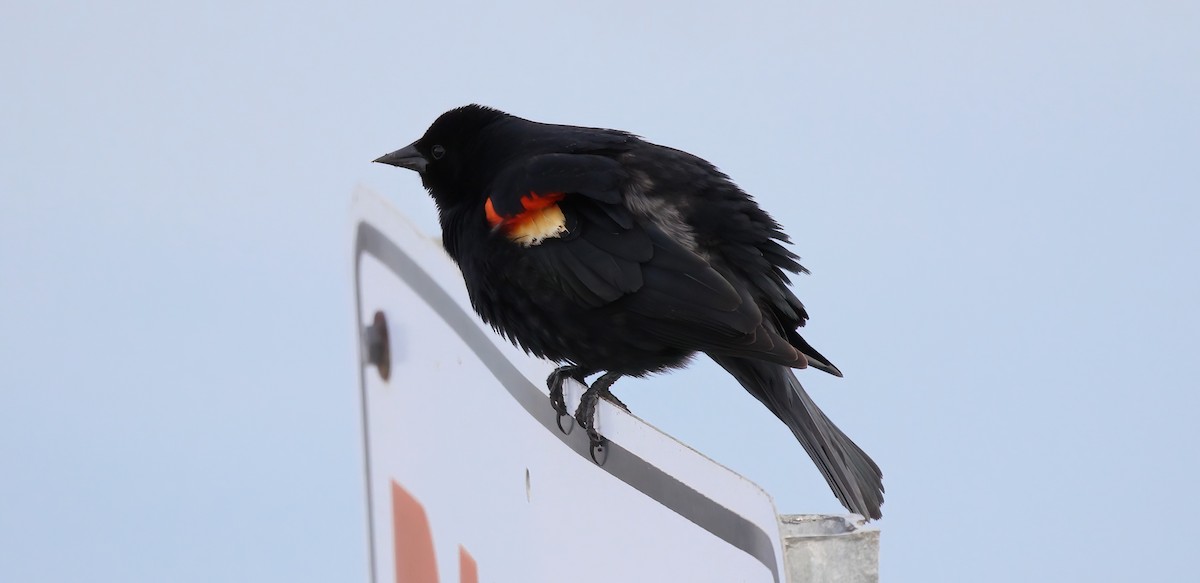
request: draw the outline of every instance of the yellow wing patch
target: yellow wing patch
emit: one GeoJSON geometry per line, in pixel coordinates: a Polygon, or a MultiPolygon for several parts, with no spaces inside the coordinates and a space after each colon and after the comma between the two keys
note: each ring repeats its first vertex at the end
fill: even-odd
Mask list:
{"type": "Polygon", "coordinates": [[[558,204],[554,204],[539,210],[522,213],[521,220],[509,224],[506,229],[506,236],[513,241],[528,246],[538,245],[546,239],[558,237],[567,232],[566,219],[558,204]]]}

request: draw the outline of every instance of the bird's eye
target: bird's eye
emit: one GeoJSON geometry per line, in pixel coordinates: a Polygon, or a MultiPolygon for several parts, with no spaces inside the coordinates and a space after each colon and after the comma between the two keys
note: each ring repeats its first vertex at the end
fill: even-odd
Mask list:
{"type": "Polygon", "coordinates": [[[445,148],[440,145],[434,145],[431,149],[431,153],[432,157],[436,160],[441,159],[445,154],[445,148]]]}

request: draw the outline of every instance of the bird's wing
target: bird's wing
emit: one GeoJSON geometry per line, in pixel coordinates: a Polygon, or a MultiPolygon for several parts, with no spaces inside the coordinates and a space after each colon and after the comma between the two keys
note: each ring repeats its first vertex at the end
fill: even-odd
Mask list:
{"type": "Polygon", "coordinates": [[[513,283],[531,288],[553,287],[555,293],[580,307],[602,313],[633,313],[644,333],[670,345],[687,349],[761,358],[795,367],[805,367],[805,357],[765,323],[748,287],[723,274],[650,221],[628,210],[622,192],[630,177],[619,163],[605,156],[584,154],[545,154],[505,169],[488,189],[487,214],[489,222],[515,246],[520,275],[513,283]]]}
{"type": "Polygon", "coordinates": [[[839,377],[843,374],[833,363],[814,348],[799,333],[797,328],[804,326],[809,316],[803,304],[790,289],[788,273],[804,274],[809,272],[798,262],[798,257],[783,246],[790,241],[779,225],[746,195],[727,198],[715,204],[715,212],[707,214],[705,218],[724,217],[725,225],[702,225],[701,233],[719,230],[722,236],[722,244],[713,247],[713,252],[718,254],[740,279],[752,287],[752,293],[776,331],[783,335],[789,343],[806,356],[810,366],[839,377]],[[738,224],[742,228],[728,228],[729,224],[738,224]]]}

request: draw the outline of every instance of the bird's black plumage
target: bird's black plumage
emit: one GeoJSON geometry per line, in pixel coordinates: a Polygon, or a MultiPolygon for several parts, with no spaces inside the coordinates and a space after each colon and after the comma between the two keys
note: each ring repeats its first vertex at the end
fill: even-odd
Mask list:
{"type": "MultiPolygon", "coordinates": [[[[809,316],[789,287],[788,273],[806,272],[784,245],[788,240],[777,222],[711,164],[685,152],[653,144],[621,131],[537,123],[473,104],[443,114],[418,141],[377,161],[417,170],[438,207],[445,248],[461,269],[474,309],[491,326],[527,352],[566,365],[550,378],[552,396],[564,378],[607,372],[589,392],[611,397],[607,386],[620,375],[639,376],[684,365],[697,352],[706,353],[789,427],[823,473],[839,500],[850,510],[879,519],[883,490],[880,470],[864,452],[830,422],[803,390],[791,369],[809,366],[841,377],[841,372],[797,333],[809,316]]],[[[590,410],[578,419],[592,434],[590,410]]]]}

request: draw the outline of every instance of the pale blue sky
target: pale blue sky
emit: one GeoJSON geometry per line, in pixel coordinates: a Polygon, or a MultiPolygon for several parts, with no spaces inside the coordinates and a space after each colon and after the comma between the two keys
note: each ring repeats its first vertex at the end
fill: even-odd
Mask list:
{"type": "MultiPolygon", "coordinates": [[[[413,174],[367,162],[414,139],[444,109],[475,101],[543,121],[622,128],[708,158],[730,174],[786,226],[813,275],[796,283],[813,316],[807,337],[846,372],[846,379],[801,375],[817,402],[885,468],[882,568],[885,581],[1177,581],[1193,568],[1199,399],[1196,380],[1200,237],[1200,6],[1186,2],[677,3],[532,4],[481,8],[452,2],[300,4],[294,2],[98,3],[40,1],[6,6],[0,35],[0,581],[363,581],[367,567],[350,280],[349,197],[357,183],[379,190],[428,231],[436,230],[433,207],[413,174]]],[[[840,508],[790,433],[706,362],[680,374],[618,384],[618,394],[641,416],[769,489],[784,512],[837,512],[840,508]]]]}

